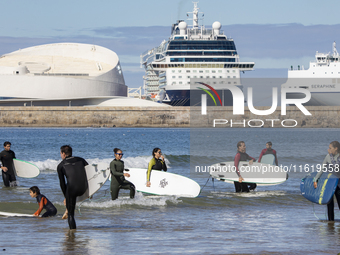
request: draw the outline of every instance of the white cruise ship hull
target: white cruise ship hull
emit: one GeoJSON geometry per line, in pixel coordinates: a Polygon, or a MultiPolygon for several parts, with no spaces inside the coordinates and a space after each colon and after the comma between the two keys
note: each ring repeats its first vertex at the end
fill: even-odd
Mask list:
{"type": "MultiPolygon", "coordinates": [[[[309,90],[311,94],[311,99],[303,105],[310,106],[340,106],[340,78],[289,78],[286,83],[282,85],[282,88],[301,88],[309,90]]],[[[301,93],[288,93],[287,96],[288,99],[304,98],[306,96],[301,93]]]]}

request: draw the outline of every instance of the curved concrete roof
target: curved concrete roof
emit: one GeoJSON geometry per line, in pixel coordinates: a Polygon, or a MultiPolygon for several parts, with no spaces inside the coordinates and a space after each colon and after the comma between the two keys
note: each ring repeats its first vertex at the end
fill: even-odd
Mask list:
{"type": "Polygon", "coordinates": [[[91,76],[97,76],[109,71],[117,66],[119,62],[119,59],[116,53],[106,48],[100,46],[94,45],[74,43],[58,43],[54,44],[49,44],[31,47],[12,52],[13,53],[6,54],[0,57],[0,74],[2,67],[12,67],[25,66],[28,70],[29,73],[38,74],[36,73],[52,74],[85,74],[91,76]]]}

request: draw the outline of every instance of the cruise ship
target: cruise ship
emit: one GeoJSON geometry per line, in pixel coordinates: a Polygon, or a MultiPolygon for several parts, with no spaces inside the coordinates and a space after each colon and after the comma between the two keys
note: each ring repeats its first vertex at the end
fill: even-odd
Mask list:
{"type": "MultiPolygon", "coordinates": [[[[308,89],[311,93],[311,99],[303,105],[318,106],[336,106],[340,105],[339,95],[340,97],[340,57],[336,47],[336,42],[333,42],[332,53],[320,53],[317,51],[315,56],[315,60],[310,62],[309,68],[305,70],[303,66],[298,66],[296,70],[291,66],[290,70],[288,70],[288,81],[280,87],[284,88],[299,88],[308,89]]],[[[306,96],[301,93],[288,93],[287,98],[303,98],[306,96]]]]}
{"type": "Polygon", "coordinates": [[[213,23],[211,29],[206,28],[202,25],[199,25],[199,20],[203,19],[204,14],[199,11],[198,2],[194,2],[194,10],[186,15],[192,14],[192,27],[181,19],[172,25],[170,38],[162,42],[159,46],[145,52],[141,56],[141,67],[145,68],[144,85],[146,95],[158,96],[159,100],[174,106],[187,106],[200,104],[199,97],[193,96],[201,92],[198,83],[200,82],[208,85],[215,89],[223,100],[222,105],[232,105],[233,102],[231,93],[228,89],[224,89],[224,85],[234,85],[242,88],[240,80],[240,72],[253,70],[254,66],[254,62],[241,62],[233,39],[227,37],[221,29],[221,23],[217,21],[213,23]],[[198,18],[200,14],[202,18],[198,18]]]}

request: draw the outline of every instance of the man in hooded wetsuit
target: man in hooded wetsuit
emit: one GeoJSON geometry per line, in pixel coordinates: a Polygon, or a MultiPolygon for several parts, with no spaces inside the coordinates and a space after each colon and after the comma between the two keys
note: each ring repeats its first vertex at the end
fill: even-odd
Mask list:
{"type": "Polygon", "coordinates": [[[266,145],[266,149],[264,149],[262,150],[258,160],[258,162],[261,162],[261,159],[263,155],[271,154],[275,156],[275,162],[277,167],[278,165],[278,161],[276,152],[273,148],[272,150],[272,144],[271,142],[267,142],[266,145]]]}
{"type": "Polygon", "coordinates": [[[66,203],[66,208],[68,212],[68,222],[70,229],[76,229],[76,225],[74,217],[74,213],[76,204],[76,200],[77,196],[82,196],[86,191],[88,187],[87,176],[86,177],[85,166],[88,164],[85,159],[78,157],[72,157],[72,149],[69,145],[65,145],[60,148],[61,159],[62,157],[63,161],[58,165],[57,170],[61,189],[65,197],[66,203]],[[67,183],[65,180],[66,177],[67,183]]]}
{"type": "Polygon", "coordinates": [[[4,144],[4,149],[0,154],[0,159],[2,164],[1,166],[2,172],[2,176],[3,182],[6,187],[9,187],[13,181],[14,185],[15,187],[16,185],[16,178],[14,170],[14,166],[13,159],[15,158],[15,154],[11,149],[10,151],[11,145],[11,143],[7,141],[4,144]]]}

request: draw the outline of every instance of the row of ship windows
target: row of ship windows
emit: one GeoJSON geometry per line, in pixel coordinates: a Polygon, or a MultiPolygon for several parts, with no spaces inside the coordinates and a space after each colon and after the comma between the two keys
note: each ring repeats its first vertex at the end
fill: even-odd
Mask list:
{"type": "MultiPolygon", "coordinates": [[[[237,82],[227,82],[219,81],[221,82],[216,83],[218,82],[213,82],[213,84],[231,84],[234,83],[232,84],[237,84],[237,82]]],[[[181,82],[175,83],[177,82],[172,82],[171,86],[172,85],[176,85],[179,84],[180,85],[185,84],[189,84],[190,86],[190,81],[188,82],[181,82]]]]}
{"type": "Polygon", "coordinates": [[[171,41],[168,47],[168,50],[200,50],[204,49],[209,50],[237,50],[233,41],[184,41],[180,40],[182,41],[171,41]]]}
{"type": "Polygon", "coordinates": [[[204,51],[195,52],[187,51],[168,51],[167,53],[166,51],[166,56],[233,56],[237,55],[237,54],[236,50],[235,52],[226,51],[222,52],[204,51]]]}
{"type": "Polygon", "coordinates": [[[203,64],[189,63],[191,64],[188,63],[184,64],[152,64],[152,67],[155,68],[253,68],[254,66],[254,64],[253,63],[247,64],[233,63],[225,64],[209,64],[207,63],[203,64]]]}
{"type": "Polygon", "coordinates": [[[236,58],[170,58],[170,62],[236,62],[235,59],[236,58]]]}
{"type": "MultiPolygon", "coordinates": [[[[205,76],[188,76],[185,78],[190,78],[188,79],[193,78],[226,78],[222,76],[217,77],[215,76],[210,76],[212,77],[208,76],[203,77],[205,76]]],[[[178,76],[177,78],[182,79],[182,76],[178,76]]],[[[172,76],[173,79],[176,79],[176,76],[172,76]]],[[[229,76],[227,76],[227,78],[232,78],[229,76]]],[[[236,76],[233,76],[233,78],[236,78],[236,76]]]]}
{"type": "MultiPolygon", "coordinates": [[[[191,73],[191,72],[195,73],[200,72],[198,73],[203,73],[203,70],[186,70],[186,73],[191,73]]],[[[172,70],[172,73],[175,73],[177,71],[179,73],[183,72],[181,71],[183,70],[172,70]]],[[[227,70],[227,74],[228,73],[231,71],[234,73],[235,73],[235,70],[231,70],[227,70]]],[[[210,73],[210,70],[205,70],[205,73],[210,73]]],[[[216,70],[211,70],[211,73],[216,73],[216,70]]],[[[222,73],[222,70],[218,70],[218,73],[222,73]]],[[[184,70],[183,71],[184,73],[184,70]]]]}

